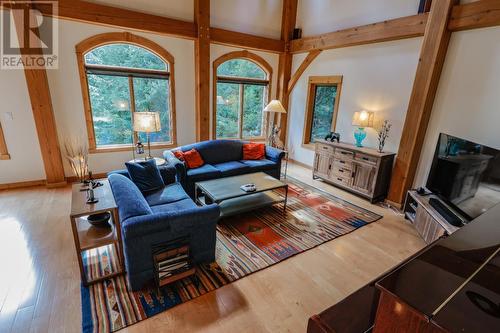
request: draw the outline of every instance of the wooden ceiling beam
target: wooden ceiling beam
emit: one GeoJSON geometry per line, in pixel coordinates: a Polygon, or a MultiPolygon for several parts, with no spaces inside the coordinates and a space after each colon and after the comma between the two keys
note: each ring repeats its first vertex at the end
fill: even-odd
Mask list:
{"type": "Polygon", "coordinates": [[[395,164],[393,171],[388,197],[388,201],[399,204],[403,203],[407,190],[412,187],[421,151],[439,82],[446,55],[451,34],[448,25],[453,5],[459,0],[440,0],[432,2],[427,25],[425,31],[411,95],[409,102],[395,164]]]}
{"type": "MultiPolygon", "coordinates": [[[[184,21],[120,8],[77,0],[59,0],[59,4],[57,17],[61,19],[128,29],[195,40],[197,37],[197,25],[193,22],[184,21]]],[[[226,45],[278,53],[284,52],[284,42],[280,40],[248,34],[217,28],[210,28],[211,43],[226,45]]],[[[35,4],[35,7],[43,14],[49,16],[53,16],[47,4],[35,4]]]]}
{"type": "Polygon", "coordinates": [[[307,68],[321,52],[320,50],[312,50],[314,51],[310,51],[299,67],[296,71],[292,76],[289,82],[288,87],[288,94],[291,94],[291,92],[303,73],[307,68]]]}
{"type": "Polygon", "coordinates": [[[194,20],[197,27],[197,33],[198,37],[195,41],[195,96],[196,114],[195,118],[196,122],[196,140],[201,141],[208,140],[210,136],[210,88],[209,84],[210,80],[210,0],[194,0],[194,20]]]}
{"type": "Polygon", "coordinates": [[[452,11],[450,20],[447,28],[452,31],[457,31],[480,28],[495,26],[500,25],[500,0],[480,0],[480,1],[454,6],[452,11]]]}
{"type": "MultiPolygon", "coordinates": [[[[298,39],[291,41],[290,52],[295,53],[299,53],[308,52],[314,50],[323,50],[353,46],[423,36],[427,20],[428,13],[421,13],[423,14],[414,15],[375,23],[308,37],[298,39]]],[[[500,25],[500,0],[478,0],[480,1],[459,5],[454,5],[448,25],[449,31],[457,31],[494,26],[500,25]]],[[[425,3],[432,3],[428,1],[425,3]]]]}
{"type": "MultiPolygon", "coordinates": [[[[45,68],[32,68],[24,66],[24,71],[36,129],[46,176],[46,183],[47,187],[54,187],[66,185],[65,176],[61,152],[59,144],[56,124],[52,104],[46,70],[45,68]]],[[[26,27],[26,23],[24,21],[23,12],[19,12],[13,11],[13,17],[18,39],[23,40],[26,27]]],[[[35,38],[30,39],[30,48],[36,48],[41,46],[40,41],[35,38]]],[[[21,57],[30,57],[34,55],[26,52],[24,48],[20,48],[21,57]]],[[[30,6],[26,4],[14,4],[12,5],[25,10],[30,6]]],[[[36,28],[31,28],[34,33],[38,35],[36,28]]],[[[33,22],[29,22],[30,26],[36,26],[33,22]]],[[[34,20],[34,18],[31,14],[29,19],[34,20]]]]}
{"type": "Polygon", "coordinates": [[[285,51],[285,43],[281,40],[264,37],[232,31],[218,28],[210,28],[210,34],[211,42],[215,44],[244,47],[246,49],[263,50],[275,53],[281,53],[285,51]]]}
{"type": "MultiPolygon", "coordinates": [[[[57,17],[63,19],[87,23],[90,23],[136,30],[174,36],[191,39],[197,39],[196,27],[194,23],[180,20],[163,17],[110,6],[77,0],[59,0],[57,17]]],[[[40,3],[33,6],[43,14],[52,16],[47,4],[40,3]]]]}
{"type": "MultiPolygon", "coordinates": [[[[279,55],[278,72],[278,85],[277,94],[279,99],[287,112],[290,112],[289,105],[289,99],[290,95],[288,89],[291,76],[293,56],[289,51],[290,42],[291,42],[296,23],[298,0],[284,0],[283,3],[282,19],[281,34],[281,39],[285,44],[285,52],[279,55]]],[[[279,113],[280,138],[286,145],[288,113],[279,113]]]]}
{"type": "Polygon", "coordinates": [[[290,52],[295,53],[308,52],[314,50],[324,50],[359,45],[382,42],[414,37],[423,36],[425,29],[428,14],[424,13],[371,24],[337,31],[329,33],[293,40],[291,41],[290,52]]]}

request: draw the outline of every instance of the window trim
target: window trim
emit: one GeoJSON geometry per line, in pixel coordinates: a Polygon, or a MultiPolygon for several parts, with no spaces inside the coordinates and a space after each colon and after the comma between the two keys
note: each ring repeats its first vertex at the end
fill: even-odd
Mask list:
{"type": "Polygon", "coordinates": [[[10,160],[10,154],[9,154],[5,139],[1,123],[0,124],[0,160],[10,160]]]}
{"type": "MultiPolygon", "coordinates": [[[[267,78],[263,79],[242,78],[225,76],[221,76],[222,79],[226,81],[235,81],[235,83],[239,83],[244,82],[250,84],[267,85],[267,102],[269,103],[271,99],[272,87],[272,66],[263,58],[256,54],[243,49],[242,51],[234,51],[223,55],[213,61],[212,74],[212,127],[211,138],[216,140],[216,127],[217,121],[216,117],[217,111],[217,84],[219,76],[217,74],[217,70],[220,65],[230,60],[239,59],[249,60],[259,66],[266,74],[267,78]]],[[[225,138],[223,139],[263,141],[266,139],[268,116],[269,115],[265,114],[262,118],[262,136],[243,138],[244,137],[225,138]]],[[[242,117],[239,117],[239,131],[242,135],[242,117]]],[[[243,93],[241,90],[240,94],[240,98],[241,110],[242,108],[242,97],[243,93]]]]}
{"type": "Polygon", "coordinates": [[[331,131],[335,131],[336,127],[340,99],[342,87],[343,75],[336,75],[334,76],[310,76],[308,82],[308,91],[305,114],[304,128],[303,130],[302,147],[314,150],[314,143],[310,142],[310,137],[312,129],[313,114],[314,108],[314,103],[316,95],[316,87],[323,85],[337,85],[337,94],[335,100],[331,127],[331,131]]]}
{"type": "MultiPolygon", "coordinates": [[[[111,44],[131,44],[145,49],[151,52],[160,58],[168,64],[168,71],[140,69],[129,69],[125,67],[119,67],[122,72],[128,71],[145,75],[149,74],[153,76],[164,74],[169,79],[169,104],[171,128],[171,142],[167,143],[152,143],[151,146],[155,149],[173,148],[177,146],[176,108],[175,97],[174,62],[174,57],[167,51],[159,45],[152,41],[140,36],[127,32],[114,32],[99,34],[88,38],[82,41],[75,46],[81,86],[89,149],[89,153],[101,153],[125,151],[129,151],[134,146],[130,144],[125,144],[109,145],[97,147],[96,143],[92,113],[86,69],[85,58],[85,54],[98,47],[111,44]]],[[[114,66],[89,65],[94,68],[99,68],[103,70],[110,70],[114,66]]],[[[133,88],[131,92],[133,97],[133,88]]]]}

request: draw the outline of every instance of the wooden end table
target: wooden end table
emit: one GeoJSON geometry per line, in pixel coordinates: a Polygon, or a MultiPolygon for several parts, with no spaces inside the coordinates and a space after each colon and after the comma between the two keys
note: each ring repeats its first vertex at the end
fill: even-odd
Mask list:
{"type": "Polygon", "coordinates": [[[123,274],[125,271],[123,263],[123,252],[118,210],[108,179],[102,179],[98,181],[104,184],[94,189],[95,196],[99,201],[94,204],[86,204],[87,198],[86,190],[82,191],[82,184],[72,184],[72,199],[70,219],[81,276],[82,281],[86,286],[93,283],[115,276],[123,274]],[[112,245],[117,253],[118,259],[118,269],[107,274],[88,280],[84,265],[82,256],[85,251],[105,246],[112,245]],[[111,223],[111,228],[97,227],[93,226],[87,221],[87,217],[93,214],[102,213],[108,211],[111,215],[110,221],[111,223]]]}

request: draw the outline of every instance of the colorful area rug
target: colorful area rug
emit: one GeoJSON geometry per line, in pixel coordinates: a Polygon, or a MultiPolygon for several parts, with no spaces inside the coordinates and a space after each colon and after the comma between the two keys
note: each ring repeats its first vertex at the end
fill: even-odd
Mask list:
{"type": "MultiPolygon", "coordinates": [[[[127,291],[125,276],[116,277],[92,285],[88,288],[81,286],[83,332],[113,332],[164,311],[174,306],[202,295],[259,270],[270,266],[290,257],[355,230],[367,224],[379,220],[381,216],[293,179],[288,178],[289,189],[287,210],[284,214],[281,204],[224,219],[219,222],[217,229],[216,262],[199,268],[195,278],[187,278],[161,289],[159,293],[156,289],[133,292],[127,291]]],[[[89,251],[84,259],[90,276],[107,272],[116,267],[116,257],[111,247],[105,247],[89,251]]]]}

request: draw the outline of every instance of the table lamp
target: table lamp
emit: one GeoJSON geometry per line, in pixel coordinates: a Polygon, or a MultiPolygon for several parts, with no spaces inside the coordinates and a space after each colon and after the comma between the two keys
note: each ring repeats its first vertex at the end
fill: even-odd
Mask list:
{"type": "Polygon", "coordinates": [[[373,127],[374,113],[363,110],[358,112],[355,112],[353,116],[352,125],[359,127],[354,131],[354,136],[356,143],[356,147],[362,147],[362,141],[366,138],[367,134],[365,130],[366,127],[373,127]]]}
{"type": "Polygon", "coordinates": [[[150,133],[159,132],[161,129],[160,117],[158,112],[134,112],[133,123],[133,127],[134,131],[139,132],[144,132],[147,134],[148,152],[148,156],[146,156],[146,159],[152,159],[150,145],[150,133]]]}
{"type": "MultiPolygon", "coordinates": [[[[268,137],[268,144],[273,147],[284,148],[284,146],[278,136],[280,129],[277,125],[274,125],[274,117],[272,117],[271,124],[271,131],[268,137]]],[[[286,114],[286,111],[282,104],[279,100],[273,100],[264,108],[263,112],[286,114]]]]}

